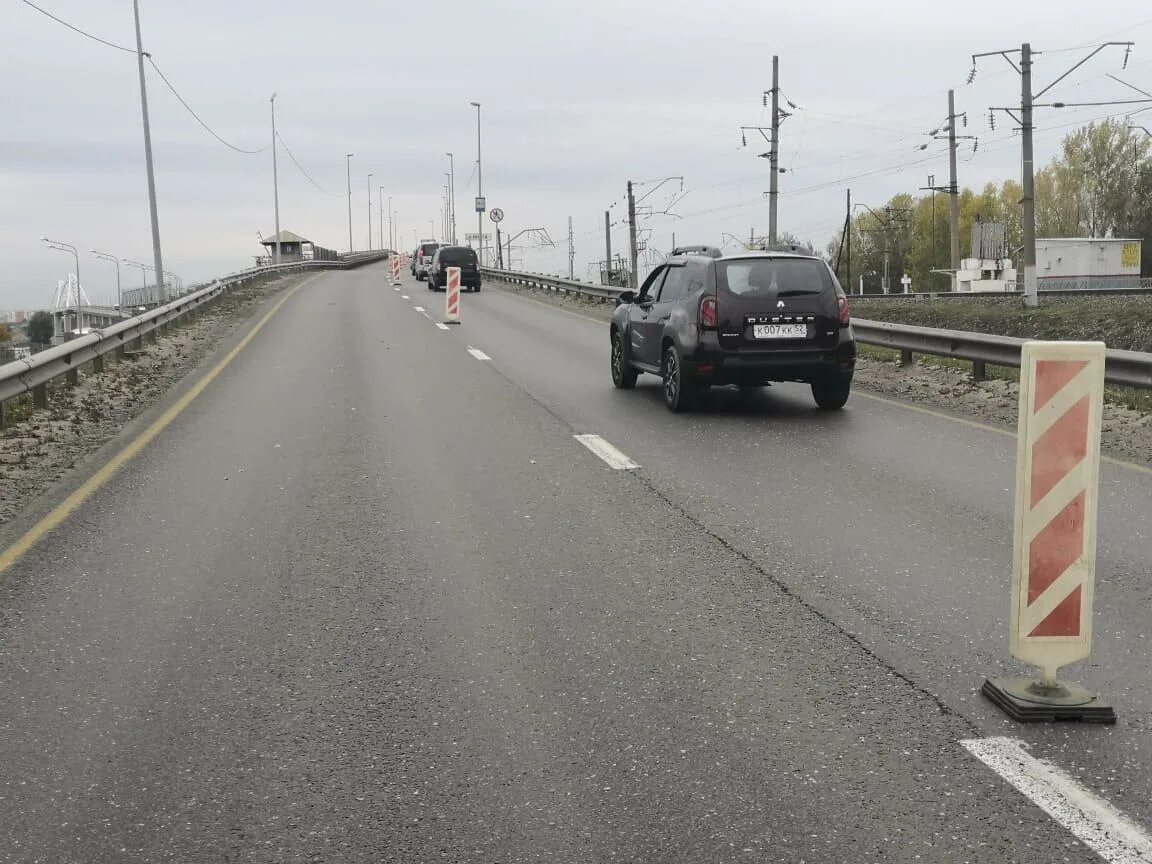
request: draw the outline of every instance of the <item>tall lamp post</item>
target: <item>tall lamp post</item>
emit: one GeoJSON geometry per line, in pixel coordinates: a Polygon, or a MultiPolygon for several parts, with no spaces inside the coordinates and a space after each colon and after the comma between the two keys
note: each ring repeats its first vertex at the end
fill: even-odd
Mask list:
{"type": "Polygon", "coordinates": [[[478,184],[476,206],[478,222],[478,235],[477,240],[479,248],[478,257],[480,266],[484,266],[483,223],[483,217],[485,206],[483,199],[482,175],[481,140],[481,103],[474,101],[470,105],[476,108],[477,116],[477,180],[478,184]]]}
{"type": "Polygon", "coordinates": [[[120,258],[107,253],[92,249],[89,253],[100,259],[114,263],[116,274],[117,298],[117,309],[122,312],[122,294],[121,285],[120,258]]]}
{"type": "Polygon", "coordinates": [[[384,234],[383,187],[378,187],[378,220],[379,224],[378,229],[380,249],[383,250],[391,247],[391,240],[389,236],[389,246],[386,247],[384,241],[384,234]]]}
{"type": "Polygon", "coordinates": [[[76,295],[76,308],[77,330],[79,335],[83,329],[82,322],[81,291],[79,257],[77,249],[72,245],[58,241],[54,241],[42,236],[41,240],[50,248],[59,251],[64,251],[69,252],[74,256],[76,267],[76,280],[77,284],[76,295]]]}
{"type": "Polygon", "coordinates": [[[159,273],[163,268],[157,202],[151,143],[151,137],[144,64],[145,53],[142,46],[142,38],[138,0],[133,1],[136,38],[143,127],[146,163],[147,182],[149,198],[154,260],[154,269],[159,273]]]}
{"type": "Polygon", "coordinates": [[[349,255],[353,250],[352,213],[351,182],[350,177],[350,161],[354,154],[349,152],[346,156],[347,182],[348,229],[349,239],[349,255]]]}
{"type": "Polygon", "coordinates": [[[368,251],[373,251],[372,211],[371,199],[372,177],[375,175],[371,172],[367,174],[368,180],[367,211],[368,209],[368,251]]]}
{"type": "Polygon", "coordinates": [[[274,188],[274,213],[276,237],[273,247],[274,251],[274,265],[281,265],[280,213],[279,209],[278,186],[277,150],[275,111],[276,93],[273,93],[270,100],[271,106],[272,138],[272,153],[274,188]]]}
{"type": "Polygon", "coordinates": [[[450,165],[449,172],[449,199],[450,241],[452,245],[457,245],[456,228],[455,194],[454,189],[454,154],[449,151],[446,155],[448,156],[450,165]]]}
{"type": "Polygon", "coordinates": [[[147,278],[146,271],[155,269],[149,265],[124,259],[123,263],[129,266],[139,268],[141,272],[142,276],[141,305],[146,305],[149,299],[146,295],[147,293],[147,278]]]}

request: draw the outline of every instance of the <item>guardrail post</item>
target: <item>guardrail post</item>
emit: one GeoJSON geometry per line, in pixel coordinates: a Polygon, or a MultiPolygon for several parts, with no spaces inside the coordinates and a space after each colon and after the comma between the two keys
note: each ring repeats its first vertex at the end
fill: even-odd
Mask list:
{"type": "Polygon", "coordinates": [[[115,357],[117,361],[121,361],[125,359],[126,355],[126,347],[124,343],[118,344],[115,349],[115,357]]]}
{"type": "Polygon", "coordinates": [[[46,384],[40,384],[32,388],[33,403],[35,408],[44,409],[48,408],[48,401],[47,388],[46,384]]]}
{"type": "Polygon", "coordinates": [[[0,430],[4,430],[5,426],[4,402],[0,400],[0,430]]]}
{"type": "Polygon", "coordinates": [[[101,354],[93,358],[92,365],[93,372],[97,374],[105,372],[105,365],[104,358],[101,354]]]}
{"type": "Polygon", "coordinates": [[[79,385],[79,372],[78,368],[74,367],[69,369],[65,372],[65,378],[68,385],[73,387],[79,385]]]}
{"type": "Polygon", "coordinates": [[[909,349],[902,349],[900,352],[900,365],[906,367],[914,365],[913,351],[909,349]]]}
{"type": "Polygon", "coordinates": [[[975,360],[972,365],[972,377],[975,382],[983,381],[987,379],[986,362],[979,360],[975,360]]]}

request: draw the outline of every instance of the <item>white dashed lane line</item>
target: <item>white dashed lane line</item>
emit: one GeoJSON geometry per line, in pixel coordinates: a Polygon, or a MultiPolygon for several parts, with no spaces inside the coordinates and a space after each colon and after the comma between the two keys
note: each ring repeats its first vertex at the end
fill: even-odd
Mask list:
{"type": "Polygon", "coordinates": [[[420,306],[413,306],[414,310],[421,313],[424,313],[425,311],[424,307],[420,306]]]}
{"type": "Polygon", "coordinates": [[[623,453],[597,434],[576,434],[575,438],[597,456],[615,470],[629,470],[636,469],[642,466],[633,461],[623,453]]]}
{"type": "Polygon", "coordinates": [[[439,322],[435,322],[437,327],[438,328],[442,330],[449,330],[450,328],[446,324],[439,322]]]}
{"type": "Polygon", "coordinates": [[[467,350],[475,359],[483,361],[491,360],[490,356],[478,349],[469,346],[467,350]]]}
{"type": "Polygon", "coordinates": [[[403,300],[404,299],[407,300],[411,298],[407,295],[401,295],[403,300]]]}
{"type": "Polygon", "coordinates": [[[1152,836],[1107,802],[1096,795],[1058,768],[1027,753],[1019,740],[1003,737],[960,741],[961,745],[1110,864],[1146,864],[1152,860],[1152,836]]]}

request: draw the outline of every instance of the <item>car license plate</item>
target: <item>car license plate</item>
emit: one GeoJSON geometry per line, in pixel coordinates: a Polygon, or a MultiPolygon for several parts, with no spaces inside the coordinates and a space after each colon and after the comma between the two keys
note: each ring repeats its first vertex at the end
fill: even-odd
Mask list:
{"type": "Polygon", "coordinates": [[[757,324],[752,326],[754,339],[794,339],[807,337],[807,326],[803,324],[757,324]]]}

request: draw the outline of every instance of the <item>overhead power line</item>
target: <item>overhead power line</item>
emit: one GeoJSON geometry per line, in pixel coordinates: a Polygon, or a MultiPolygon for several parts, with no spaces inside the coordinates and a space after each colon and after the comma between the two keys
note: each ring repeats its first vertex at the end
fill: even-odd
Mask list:
{"type": "Polygon", "coordinates": [[[133,54],[137,53],[134,49],[108,41],[71,24],[42,8],[29,0],[23,0],[24,4],[30,7],[60,24],[89,39],[110,47],[133,54]]]}
{"type": "Polygon", "coordinates": [[[307,180],[320,191],[328,195],[335,197],[344,197],[346,193],[342,192],[333,192],[323,187],[304,169],[280,134],[277,132],[277,139],[283,147],[290,159],[307,180]]]}
{"type": "Polygon", "coordinates": [[[228,142],[218,134],[203,120],[180,94],[159,68],[151,56],[146,54],[150,64],[171,92],[197,122],[216,140],[230,149],[243,154],[253,155],[265,152],[268,148],[267,144],[261,148],[253,150],[241,148],[228,142]]]}

